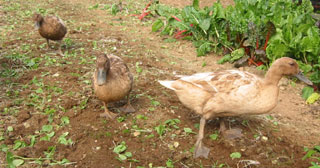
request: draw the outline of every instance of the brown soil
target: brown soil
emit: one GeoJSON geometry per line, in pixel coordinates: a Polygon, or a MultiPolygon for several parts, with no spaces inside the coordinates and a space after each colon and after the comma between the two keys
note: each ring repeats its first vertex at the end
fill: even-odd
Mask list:
{"type": "MultiPolygon", "coordinates": [[[[211,120],[206,126],[204,142],[210,149],[209,159],[193,159],[190,150],[196,141],[196,134],[185,134],[182,128],[190,128],[197,133],[195,125],[199,123],[199,117],[181,104],[175,94],[159,85],[157,79],[173,79],[175,74],[187,75],[197,72],[213,71],[233,68],[231,64],[217,65],[217,60],[222,57],[212,53],[204,57],[196,57],[195,49],[189,41],[179,41],[171,43],[166,43],[162,40],[166,38],[151,32],[151,25],[153,18],[148,18],[141,22],[133,14],[136,10],[141,11],[148,1],[144,0],[133,1],[123,1],[124,10],[115,16],[111,15],[109,10],[102,9],[104,5],[109,6],[114,2],[109,0],[75,0],[65,1],[51,0],[47,3],[40,0],[29,2],[18,0],[16,2],[0,1],[0,8],[5,8],[4,12],[0,11],[0,15],[7,18],[0,18],[0,25],[14,25],[13,29],[6,29],[3,33],[9,38],[1,40],[0,69],[2,74],[7,67],[18,71],[18,77],[0,77],[0,102],[0,133],[4,134],[5,139],[0,143],[10,146],[18,139],[30,144],[30,135],[44,135],[39,132],[43,125],[49,124],[48,115],[43,114],[48,107],[56,109],[53,119],[55,134],[50,141],[40,141],[39,136],[33,147],[20,148],[11,152],[17,155],[29,158],[45,157],[44,152],[51,146],[56,146],[55,160],[66,158],[73,163],[67,167],[109,168],[113,167],[164,166],[169,159],[173,161],[175,167],[210,167],[214,165],[224,164],[230,167],[245,167],[245,160],[253,160],[261,163],[257,167],[293,167],[302,168],[310,166],[310,160],[302,161],[304,154],[303,147],[311,147],[319,143],[320,136],[319,123],[319,104],[307,105],[301,97],[301,91],[304,85],[294,83],[287,79],[282,79],[278,106],[269,115],[236,117],[228,119],[229,126],[243,129],[244,136],[233,141],[224,140],[220,135],[217,141],[210,140],[209,135],[219,131],[219,122],[215,119],[211,120]],[[95,55],[103,52],[112,53],[123,58],[128,65],[135,78],[134,88],[131,94],[132,104],[137,111],[132,114],[119,114],[126,119],[122,122],[100,118],[99,114],[103,112],[102,104],[93,94],[90,81],[94,66],[95,55]],[[55,14],[59,16],[67,23],[68,33],[66,37],[72,40],[71,45],[64,46],[63,50],[69,53],[64,58],[54,53],[57,48],[46,50],[45,41],[34,29],[31,18],[33,11],[45,10],[49,14],[55,14]],[[26,69],[22,67],[24,63],[8,57],[16,52],[27,55],[31,58],[41,58],[39,67],[32,69],[26,69]],[[176,118],[180,120],[179,129],[170,128],[161,139],[153,128],[167,120],[176,118]],[[123,141],[126,141],[127,151],[132,152],[132,159],[120,162],[112,149],[123,141]],[[46,89],[41,93],[34,106],[31,104],[35,98],[31,96],[40,87],[35,80],[42,81],[46,89]],[[58,143],[58,137],[65,132],[69,132],[68,136],[74,143],[70,145],[63,145],[58,143]],[[63,115],[70,118],[70,124],[62,127],[60,119],[63,115]],[[241,159],[231,159],[229,154],[239,151],[242,155],[241,159]],[[52,91],[49,86],[55,86],[62,89],[62,92],[52,91]],[[136,137],[134,133],[137,127],[144,130],[136,137]],[[14,132],[5,132],[9,125],[14,127],[14,132]],[[152,106],[151,99],[161,103],[157,106],[152,106]],[[9,10],[9,7],[15,7],[17,3],[21,6],[15,10],[9,10]],[[135,118],[139,115],[147,116],[146,120],[135,118]],[[96,4],[100,4],[98,9],[89,9],[96,4]],[[53,64],[48,63],[48,57],[55,60],[53,64]],[[23,49],[22,45],[30,45],[29,50],[23,49]],[[137,66],[143,69],[141,73],[136,72],[137,66]],[[207,65],[202,67],[204,61],[207,65]],[[174,143],[179,145],[175,148],[174,143]],[[152,133],[154,137],[149,138],[152,133]]],[[[160,3],[180,7],[188,5],[193,1],[175,0],[177,1],[161,0],[160,3]]],[[[110,106],[110,110],[115,112],[125,101],[121,101],[110,106]]],[[[0,167],[6,167],[5,154],[3,151],[0,155],[0,167]]],[[[209,5],[214,1],[205,0],[200,2],[202,6],[209,5]]],[[[21,167],[37,167],[38,165],[31,163],[26,163],[21,167]]],[[[259,74],[253,66],[244,69],[259,74]]],[[[225,5],[234,4],[231,0],[221,1],[225,5]]],[[[45,160],[43,166],[49,165],[45,160]]]]}

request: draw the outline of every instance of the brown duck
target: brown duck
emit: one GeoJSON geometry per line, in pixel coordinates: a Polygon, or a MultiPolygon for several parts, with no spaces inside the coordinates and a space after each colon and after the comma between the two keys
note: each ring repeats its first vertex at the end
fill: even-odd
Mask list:
{"type": "MultiPolygon", "coordinates": [[[[206,120],[217,117],[247,115],[254,115],[267,113],[273,109],[277,105],[277,101],[279,90],[278,82],[285,75],[292,75],[310,85],[313,83],[303,76],[295,60],[284,56],[283,58],[277,59],[272,65],[263,79],[259,77],[247,72],[235,70],[229,70],[218,72],[214,72],[200,73],[189,76],[184,76],[177,80],[169,81],[159,81],[161,85],[166,87],[175,91],[180,101],[187,107],[191,109],[201,116],[199,134],[195,146],[194,158],[202,156],[207,158],[209,153],[209,148],[205,147],[202,141],[204,134],[204,129],[206,120]]],[[[225,127],[222,121],[220,127],[225,127]]],[[[236,131],[229,130],[231,133],[236,131]]],[[[221,128],[223,132],[225,128],[221,128]]]]}
{"type": "Polygon", "coordinates": [[[94,91],[96,95],[104,104],[105,112],[99,115],[105,117],[112,119],[116,117],[116,115],[108,110],[107,105],[108,103],[120,100],[127,96],[127,104],[119,109],[122,111],[128,113],[136,111],[130,104],[129,93],[131,92],[133,84],[133,77],[129,70],[129,69],[122,59],[114,55],[110,55],[102,54],[97,57],[96,64],[96,69],[93,75],[93,83],[94,91]]]}
{"type": "Polygon", "coordinates": [[[48,16],[44,17],[41,15],[36,13],[33,18],[35,22],[37,28],[41,36],[47,40],[47,46],[49,50],[49,40],[58,41],[59,43],[59,54],[62,55],[63,55],[61,48],[61,42],[67,32],[67,29],[65,25],[61,19],[55,16],[48,16]]]}

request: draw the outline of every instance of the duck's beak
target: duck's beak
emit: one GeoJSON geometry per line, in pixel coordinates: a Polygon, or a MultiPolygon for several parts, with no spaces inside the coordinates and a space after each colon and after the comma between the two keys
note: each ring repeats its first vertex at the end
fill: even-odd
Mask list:
{"type": "Polygon", "coordinates": [[[299,73],[294,76],[296,77],[300,80],[309,85],[313,85],[313,84],[309,79],[305,77],[301,71],[299,71],[299,73]]]}
{"type": "Polygon", "coordinates": [[[105,82],[106,84],[106,76],[107,72],[104,68],[100,68],[98,69],[97,80],[97,84],[100,86],[104,84],[105,82]]]}

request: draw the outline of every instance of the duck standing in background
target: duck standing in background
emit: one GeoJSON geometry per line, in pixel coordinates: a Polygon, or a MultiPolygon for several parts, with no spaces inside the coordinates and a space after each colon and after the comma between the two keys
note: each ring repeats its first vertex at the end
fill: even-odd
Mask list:
{"type": "Polygon", "coordinates": [[[110,55],[102,54],[97,57],[96,64],[96,69],[93,75],[93,83],[94,91],[96,95],[104,104],[105,112],[99,116],[106,117],[112,119],[116,117],[116,115],[108,110],[107,105],[110,102],[119,101],[127,96],[127,104],[119,109],[122,111],[128,113],[135,112],[135,109],[131,106],[129,96],[133,86],[133,77],[129,70],[129,69],[122,59],[114,55],[110,55]]]}
{"type": "MultiPolygon", "coordinates": [[[[298,65],[295,60],[287,57],[283,57],[275,61],[270,68],[263,79],[260,78],[251,73],[235,70],[229,70],[218,72],[199,73],[189,76],[181,77],[180,79],[172,81],[159,81],[161,85],[173,90],[174,90],[182,104],[191,109],[201,116],[199,134],[195,146],[194,158],[202,156],[207,158],[210,150],[204,146],[202,140],[204,136],[204,129],[206,120],[217,117],[248,115],[254,115],[267,113],[273,109],[277,104],[277,100],[279,91],[278,82],[285,75],[294,75],[299,79],[312,86],[312,82],[305,78],[299,69],[298,65]]],[[[220,127],[224,127],[224,123],[220,122],[220,127]]]]}
{"type": "Polygon", "coordinates": [[[44,17],[41,15],[36,13],[35,15],[34,13],[33,19],[35,22],[36,28],[37,28],[40,35],[47,40],[47,45],[48,49],[50,48],[49,44],[49,40],[58,41],[59,45],[59,54],[62,55],[63,55],[61,48],[61,42],[62,40],[65,36],[67,32],[67,29],[65,25],[61,19],[55,16],[48,16],[44,17]]]}

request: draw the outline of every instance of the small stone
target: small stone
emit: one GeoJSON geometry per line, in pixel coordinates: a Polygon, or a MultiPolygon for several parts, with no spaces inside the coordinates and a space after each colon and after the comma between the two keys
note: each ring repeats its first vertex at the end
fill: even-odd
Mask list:
{"type": "Polygon", "coordinates": [[[97,148],[96,146],[96,150],[100,150],[101,148],[99,145],[97,148]]]}
{"type": "Polygon", "coordinates": [[[264,141],[268,141],[268,137],[264,136],[262,136],[262,140],[264,141]]]}
{"type": "Polygon", "coordinates": [[[25,128],[29,128],[30,126],[31,125],[27,122],[24,122],[23,125],[25,128]]]}
{"type": "Polygon", "coordinates": [[[280,86],[280,90],[285,90],[286,88],[282,86],[280,86]]]}
{"type": "Polygon", "coordinates": [[[54,77],[58,77],[59,75],[59,73],[56,73],[52,76],[54,77]]]}
{"type": "Polygon", "coordinates": [[[174,142],[174,146],[176,149],[179,145],[179,142],[174,142]]]}
{"type": "Polygon", "coordinates": [[[140,135],[142,135],[140,134],[142,133],[137,131],[132,134],[136,137],[140,135]]]}
{"type": "Polygon", "coordinates": [[[176,130],[175,133],[176,134],[178,135],[181,134],[181,130],[176,130]]]}

